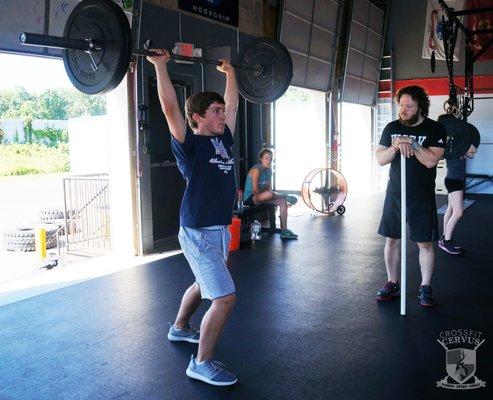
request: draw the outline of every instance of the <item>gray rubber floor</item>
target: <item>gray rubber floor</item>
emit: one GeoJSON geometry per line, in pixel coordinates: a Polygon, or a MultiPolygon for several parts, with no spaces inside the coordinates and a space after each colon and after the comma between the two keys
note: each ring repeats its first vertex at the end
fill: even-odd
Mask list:
{"type": "MultiPolygon", "coordinates": [[[[490,386],[493,382],[492,320],[493,244],[493,196],[473,196],[478,201],[467,210],[457,230],[457,240],[467,249],[463,256],[452,256],[437,251],[433,288],[439,304],[433,309],[423,309],[417,302],[415,295],[420,281],[416,247],[409,242],[407,316],[399,316],[399,300],[382,304],[375,302],[375,294],[386,278],[383,261],[383,239],[376,234],[383,200],[382,194],[347,202],[347,213],[342,217],[302,216],[291,219],[291,228],[301,236],[298,241],[282,242],[278,235],[272,235],[230,254],[229,264],[237,289],[237,304],[217,349],[217,358],[238,375],[239,383],[232,388],[216,388],[190,379],[184,374],[190,355],[196,352],[196,345],[169,343],[165,338],[168,321],[173,321],[182,293],[194,279],[184,258],[180,255],[62,289],[0,308],[0,399],[252,399],[460,399],[491,398],[490,386]],[[437,382],[447,377],[446,351],[436,340],[456,329],[479,331],[485,341],[477,350],[474,376],[487,383],[486,388],[463,390],[437,388],[437,382]]],[[[198,324],[208,305],[204,303],[193,321],[198,324]]],[[[437,206],[444,204],[441,196],[437,206]]]]}

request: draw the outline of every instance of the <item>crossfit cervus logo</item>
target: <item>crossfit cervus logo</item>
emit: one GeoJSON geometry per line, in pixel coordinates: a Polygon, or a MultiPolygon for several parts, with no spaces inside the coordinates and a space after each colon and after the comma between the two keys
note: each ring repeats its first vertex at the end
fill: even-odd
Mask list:
{"type": "Polygon", "coordinates": [[[446,351],[446,370],[448,375],[437,383],[437,387],[460,390],[481,388],[486,386],[486,382],[479,379],[475,375],[477,365],[476,360],[476,350],[484,343],[485,339],[481,339],[482,332],[472,330],[456,329],[453,330],[441,332],[437,340],[446,351]],[[463,348],[469,344],[472,348],[463,348]],[[451,349],[447,346],[455,346],[451,349]]]}

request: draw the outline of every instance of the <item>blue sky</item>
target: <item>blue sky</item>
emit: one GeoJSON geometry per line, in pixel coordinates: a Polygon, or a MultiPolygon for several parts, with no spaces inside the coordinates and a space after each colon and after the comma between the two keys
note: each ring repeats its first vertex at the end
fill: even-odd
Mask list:
{"type": "Polygon", "coordinates": [[[53,59],[41,57],[14,55],[4,53],[0,53],[0,89],[8,89],[17,86],[21,86],[32,93],[38,93],[49,88],[64,87],[73,87],[70,82],[67,76],[61,59],[53,59]]]}

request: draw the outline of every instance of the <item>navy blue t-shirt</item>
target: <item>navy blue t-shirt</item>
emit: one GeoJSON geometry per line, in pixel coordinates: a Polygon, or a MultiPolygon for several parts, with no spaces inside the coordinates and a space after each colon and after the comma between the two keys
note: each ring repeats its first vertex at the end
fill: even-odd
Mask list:
{"type": "MultiPolygon", "coordinates": [[[[406,126],[401,124],[399,120],[392,121],[385,127],[379,144],[390,148],[394,137],[406,135],[416,140],[423,148],[434,147],[445,148],[446,142],[446,132],[444,127],[439,123],[426,117],[418,126],[406,126]]],[[[406,159],[406,193],[409,198],[434,197],[435,191],[436,167],[432,168],[427,168],[414,156],[406,159]]],[[[400,153],[398,153],[391,163],[387,191],[394,193],[400,194],[400,153]]]]}
{"type": "Polygon", "coordinates": [[[180,143],[172,137],[172,149],[177,161],[178,168],[186,180],[186,188],[182,199],[180,211],[180,225],[192,228],[197,228],[218,225],[231,225],[232,212],[236,194],[236,186],[234,160],[231,148],[234,142],[230,129],[226,126],[223,134],[216,136],[207,136],[197,135],[187,129],[184,143],[180,143]]]}

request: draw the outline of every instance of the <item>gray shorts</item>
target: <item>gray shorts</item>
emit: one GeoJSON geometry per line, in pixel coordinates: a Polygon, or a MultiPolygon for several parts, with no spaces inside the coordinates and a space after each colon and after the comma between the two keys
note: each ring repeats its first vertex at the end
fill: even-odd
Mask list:
{"type": "Polygon", "coordinates": [[[235,293],[235,287],[233,281],[226,264],[230,239],[230,234],[227,226],[223,226],[200,228],[192,228],[181,226],[178,235],[179,241],[184,254],[187,259],[201,291],[202,298],[212,300],[235,293]]]}

